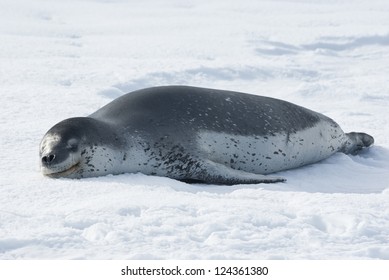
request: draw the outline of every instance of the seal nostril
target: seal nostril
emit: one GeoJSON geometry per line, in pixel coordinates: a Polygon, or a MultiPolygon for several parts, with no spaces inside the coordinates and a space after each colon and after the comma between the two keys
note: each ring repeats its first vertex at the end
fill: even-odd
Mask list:
{"type": "Polygon", "coordinates": [[[55,158],[55,155],[51,155],[53,154],[47,156],[43,156],[42,158],[42,162],[46,164],[50,164],[55,158]]]}

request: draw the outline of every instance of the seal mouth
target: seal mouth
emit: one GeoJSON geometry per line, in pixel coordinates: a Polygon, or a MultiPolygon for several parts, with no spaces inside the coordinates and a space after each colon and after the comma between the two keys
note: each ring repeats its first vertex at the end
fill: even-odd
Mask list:
{"type": "Polygon", "coordinates": [[[62,171],[56,172],[46,173],[44,170],[43,173],[44,175],[49,177],[56,178],[62,177],[66,177],[70,174],[74,173],[78,168],[80,166],[80,162],[77,162],[77,163],[62,171]]]}

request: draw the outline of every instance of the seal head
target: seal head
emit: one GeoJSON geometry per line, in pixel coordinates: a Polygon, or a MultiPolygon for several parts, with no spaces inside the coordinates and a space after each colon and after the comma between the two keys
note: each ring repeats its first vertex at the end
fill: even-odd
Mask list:
{"type": "Polygon", "coordinates": [[[109,157],[115,153],[111,151],[119,149],[123,144],[112,130],[109,125],[91,118],[85,117],[67,119],[57,124],[46,133],[41,142],[40,147],[41,170],[44,175],[55,178],[60,177],[80,178],[85,176],[89,172],[95,173],[104,172],[109,172],[107,163],[113,160],[109,157]],[[99,167],[103,167],[101,171],[99,167]]]}

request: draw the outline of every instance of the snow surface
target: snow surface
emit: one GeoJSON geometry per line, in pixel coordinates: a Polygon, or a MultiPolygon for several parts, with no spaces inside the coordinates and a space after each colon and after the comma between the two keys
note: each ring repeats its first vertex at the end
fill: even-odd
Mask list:
{"type": "Polygon", "coordinates": [[[389,259],[389,15],[389,2],[385,0],[322,0],[236,1],[228,0],[164,1],[86,0],[82,1],[14,0],[0,0],[0,83],[2,107],[0,113],[1,138],[0,161],[0,259],[389,259]],[[328,115],[337,121],[345,131],[363,131],[375,136],[375,146],[357,156],[338,154],[321,163],[277,174],[288,179],[287,183],[231,186],[190,185],[170,179],[134,174],[78,180],[44,178],[39,171],[38,147],[43,134],[54,124],[68,117],[85,116],[122,94],[139,88],[169,84],[180,84],[243,91],[285,99],[328,115]]]}

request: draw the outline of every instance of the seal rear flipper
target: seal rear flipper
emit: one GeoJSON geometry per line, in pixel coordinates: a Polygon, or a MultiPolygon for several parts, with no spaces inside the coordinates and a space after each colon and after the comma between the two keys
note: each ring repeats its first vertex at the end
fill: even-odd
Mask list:
{"type": "Polygon", "coordinates": [[[374,138],[366,133],[351,132],[345,134],[347,138],[345,143],[341,151],[346,154],[350,154],[355,155],[364,148],[371,146],[374,142],[374,138]]]}
{"type": "Polygon", "coordinates": [[[204,182],[210,184],[230,185],[239,184],[251,184],[268,183],[285,182],[286,179],[279,177],[273,177],[257,174],[247,172],[239,170],[233,169],[224,165],[210,161],[204,161],[202,164],[202,169],[194,174],[193,173],[193,177],[186,181],[193,181],[204,182]]]}

